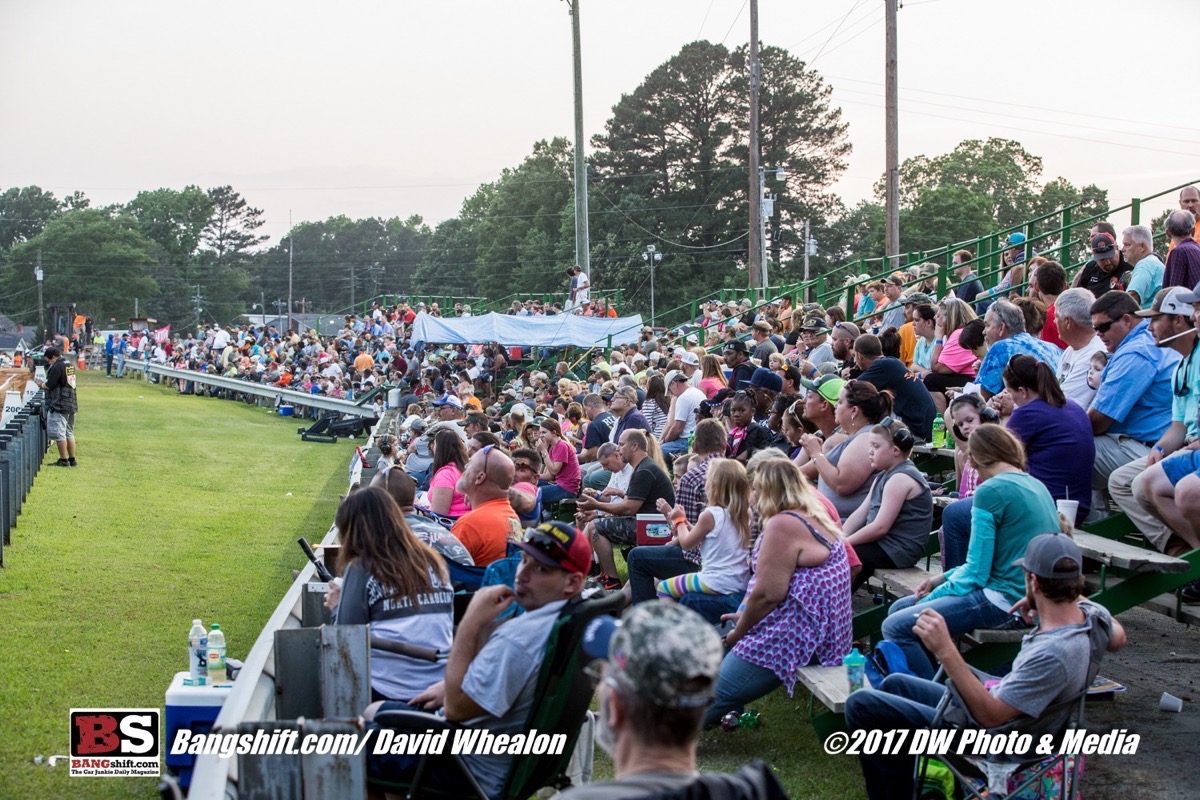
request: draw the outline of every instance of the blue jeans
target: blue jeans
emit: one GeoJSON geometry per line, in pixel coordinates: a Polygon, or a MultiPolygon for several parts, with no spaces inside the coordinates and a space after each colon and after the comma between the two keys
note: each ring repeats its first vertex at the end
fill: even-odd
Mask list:
{"type": "MultiPolygon", "coordinates": [[[[885,678],[879,689],[863,689],[850,694],[845,705],[845,720],[848,730],[881,730],[930,728],[936,713],[936,707],[944,695],[945,687],[931,681],[900,674],[894,674],[885,678]]],[[[860,760],[869,800],[910,800],[913,795],[913,755],[860,755],[860,760]]]]}
{"type": "Polygon", "coordinates": [[[765,696],[782,684],[773,671],[745,662],[732,652],[727,652],[722,663],[714,701],[707,711],[704,721],[704,728],[717,724],[723,716],[732,710],[741,711],[747,703],[765,696]]]}
{"type": "MultiPolygon", "coordinates": [[[[367,759],[367,769],[368,777],[386,781],[407,782],[413,780],[422,756],[416,755],[387,753],[378,755],[368,752],[367,759]]],[[[433,757],[430,761],[423,776],[423,786],[434,787],[462,796],[474,795],[474,791],[455,764],[448,758],[433,757]]],[[[379,710],[417,711],[427,713],[425,709],[411,706],[400,701],[388,701],[381,706],[379,710]]],[[[374,722],[369,722],[368,729],[381,727],[374,722]]]]}
{"type": "Polygon", "coordinates": [[[628,579],[633,604],[656,599],[655,581],[666,579],[699,570],[697,565],[683,557],[681,548],[674,545],[637,546],[630,551],[627,559],[628,579]]]}
{"type": "Polygon", "coordinates": [[[688,439],[684,437],[680,437],[669,442],[661,444],[660,448],[664,456],[676,456],[688,452],[689,448],[688,439]]]}
{"type": "Polygon", "coordinates": [[[1007,610],[998,607],[989,601],[982,590],[975,590],[960,596],[948,596],[918,603],[911,595],[894,603],[882,625],[882,632],[885,639],[895,642],[905,653],[910,670],[920,678],[932,679],[935,673],[932,663],[918,636],[913,631],[913,627],[920,612],[929,607],[942,615],[952,638],[979,628],[997,627],[1008,619],[1007,610]]]}
{"type": "Polygon", "coordinates": [[[971,517],[973,506],[973,498],[965,498],[954,502],[944,508],[942,518],[943,572],[966,563],[971,529],[971,517]]]}
{"type": "Polygon", "coordinates": [[[700,614],[705,620],[714,625],[720,625],[722,615],[736,612],[745,596],[744,592],[733,594],[707,594],[700,592],[689,592],[677,601],[682,605],[700,614]]]}
{"type": "Polygon", "coordinates": [[[559,502],[565,499],[575,499],[577,495],[568,491],[560,486],[554,483],[543,481],[539,483],[543,505],[559,502]]]}

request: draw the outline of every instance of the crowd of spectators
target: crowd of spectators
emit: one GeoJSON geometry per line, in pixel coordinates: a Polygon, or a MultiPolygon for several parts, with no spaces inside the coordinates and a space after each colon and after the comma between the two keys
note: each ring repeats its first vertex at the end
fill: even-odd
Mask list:
{"type": "MultiPolygon", "coordinates": [[[[557,362],[551,371],[525,369],[497,344],[441,348],[411,341],[408,326],[421,308],[402,304],[348,319],[337,336],[217,327],[160,348],[167,363],[308,391],[351,398],[374,385],[402,386],[402,413],[384,471],[406,474],[423,505],[450,529],[441,549],[481,568],[503,558],[510,542],[525,551],[515,593],[494,592],[463,622],[475,635],[502,605],[523,605],[521,636],[495,654],[486,635],[460,648],[468,661],[446,665],[444,685],[417,693],[379,676],[387,700],[445,709],[452,720],[489,714],[511,729],[513,703],[525,702],[526,684],[500,686],[469,663],[478,656],[493,669],[518,669],[502,659],[538,640],[530,619],[579,593],[585,581],[626,595],[630,604],[678,601],[714,624],[727,620],[724,655],[705,724],[783,684],[791,692],[798,666],[839,664],[851,647],[852,594],[876,569],[912,567],[923,555],[932,527],[934,489],[909,458],[915,447],[933,444],[956,450],[956,495],[942,517],[942,572],[892,608],[882,632],[903,651],[913,674],[929,678],[945,655],[942,639],[978,628],[1031,626],[1024,604],[1034,597],[1066,618],[1113,629],[1111,620],[1053,581],[1077,578],[1082,558],[1040,538],[1123,509],[1154,546],[1175,555],[1200,547],[1200,357],[1200,227],[1186,206],[1167,217],[1170,250],[1159,258],[1148,228],[1095,224],[1087,238],[1092,255],[1068,288],[1064,266],[1034,253],[1021,233],[1007,238],[1000,281],[989,289],[972,273],[973,253],[955,253],[955,283],[938,298],[936,268],[928,264],[869,283],[851,312],[781,299],[756,307],[748,300],[705,303],[699,320],[675,338],[647,326],[636,343],[557,362]],[[645,520],[670,526],[666,544],[645,544],[645,520]],[[576,524],[524,529],[563,511],[572,502],[576,524]],[[1058,500],[1078,503],[1073,519],[1060,518],[1058,500]],[[619,576],[617,552],[626,561],[628,583],[619,576]]],[[[444,578],[433,562],[407,574],[363,566],[354,601],[438,590],[444,578]]],[[[371,543],[385,526],[404,526],[402,509],[353,529],[359,559],[384,552],[371,543]]],[[[1036,716],[1056,694],[1023,704],[1010,681],[984,701],[1036,716]]],[[[572,267],[568,311],[595,313],[585,276],[572,267]]],[[[531,301],[512,305],[511,314],[560,313],[531,301]]],[[[1200,581],[1183,589],[1183,602],[1200,603],[1200,581]]]]}

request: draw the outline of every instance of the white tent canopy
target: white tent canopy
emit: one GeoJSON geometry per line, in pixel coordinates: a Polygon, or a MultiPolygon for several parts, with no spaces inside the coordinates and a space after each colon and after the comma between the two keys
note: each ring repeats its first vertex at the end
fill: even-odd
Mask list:
{"type": "Polygon", "coordinates": [[[643,323],[640,315],[616,318],[600,317],[587,317],[571,314],[558,314],[551,316],[516,316],[491,313],[479,316],[440,318],[422,312],[417,315],[413,325],[412,341],[443,344],[471,344],[494,342],[507,346],[556,347],[571,346],[583,347],[606,346],[611,335],[612,345],[634,343],[638,340],[643,323]]]}

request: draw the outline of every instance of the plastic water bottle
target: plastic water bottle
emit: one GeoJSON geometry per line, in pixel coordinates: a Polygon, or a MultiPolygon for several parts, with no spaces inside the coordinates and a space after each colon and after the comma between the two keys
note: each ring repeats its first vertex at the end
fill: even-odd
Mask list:
{"type": "Polygon", "coordinates": [[[208,635],[200,619],[194,619],[192,628],[189,634],[188,650],[189,654],[189,672],[192,685],[205,685],[208,681],[207,658],[208,635]]]}
{"type": "Polygon", "coordinates": [[[221,630],[219,624],[213,624],[207,640],[207,664],[209,684],[214,685],[218,683],[227,682],[226,663],[226,644],[224,634],[221,630]]]}
{"type": "Polygon", "coordinates": [[[846,669],[849,691],[851,693],[864,688],[865,665],[866,661],[865,657],[861,654],[857,648],[853,648],[849,654],[843,658],[843,663],[846,669]]]}

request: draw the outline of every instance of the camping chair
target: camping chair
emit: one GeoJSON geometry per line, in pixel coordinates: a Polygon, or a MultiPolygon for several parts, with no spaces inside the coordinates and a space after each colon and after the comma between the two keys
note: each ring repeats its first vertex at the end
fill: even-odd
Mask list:
{"type": "MultiPolygon", "coordinates": [[[[1052,756],[1039,755],[982,757],[952,754],[938,755],[937,759],[951,771],[965,800],[1001,800],[1019,795],[1037,784],[1061,764],[1062,769],[1060,799],[1072,800],[1077,797],[1082,763],[1078,754],[1060,753],[1052,756]],[[1008,790],[1009,778],[1019,773],[1021,781],[1012,791],[1008,790]],[[976,786],[981,779],[984,786],[976,786]]],[[[1064,715],[1063,725],[1053,732],[1058,738],[1068,729],[1081,727],[1083,723],[1084,705],[1094,671],[1089,669],[1089,678],[1079,694],[1048,706],[1041,717],[1064,715]]],[[[939,705],[931,728],[956,727],[944,721],[945,714],[954,706],[965,711],[966,705],[952,681],[946,680],[946,694],[939,705]]],[[[1014,731],[1020,732],[1034,721],[1022,715],[1004,724],[987,730],[989,734],[1005,736],[1014,731]]],[[[927,758],[917,758],[914,770],[914,800],[919,799],[928,763],[927,758]]],[[[994,678],[972,667],[972,672],[983,681],[994,678]]],[[[944,671],[940,667],[934,680],[944,677],[944,671]]]]}
{"type": "MultiPolygon", "coordinates": [[[[568,602],[553,625],[538,676],[534,702],[525,725],[525,732],[535,729],[541,734],[566,734],[566,744],[560,755],[529,755],[513,756],[500,798],[527,798],[544,785],[562,788],[569,784],[566,773],[581,727],[595,692],[596,680],[585,672],[581,645],[584,632],[589,622],[600,615],[617,615],[625,605],[621,593],[611,593],[595,599],[576,599],[568,602]]],[[[372,785],[386,792],[401,794],[408,798],[459,796],[422,783],[430,759],[450,759],[480,800],[489,799],[458,754],[423,755],[411,783],[371,779],[372,785]]],[[[434,714],[412,711],[388,711],[377,714],[375,720],[380,726],[406,731],[423,732],[432,728],[435,732],[462,727],[434,714]]]]}

